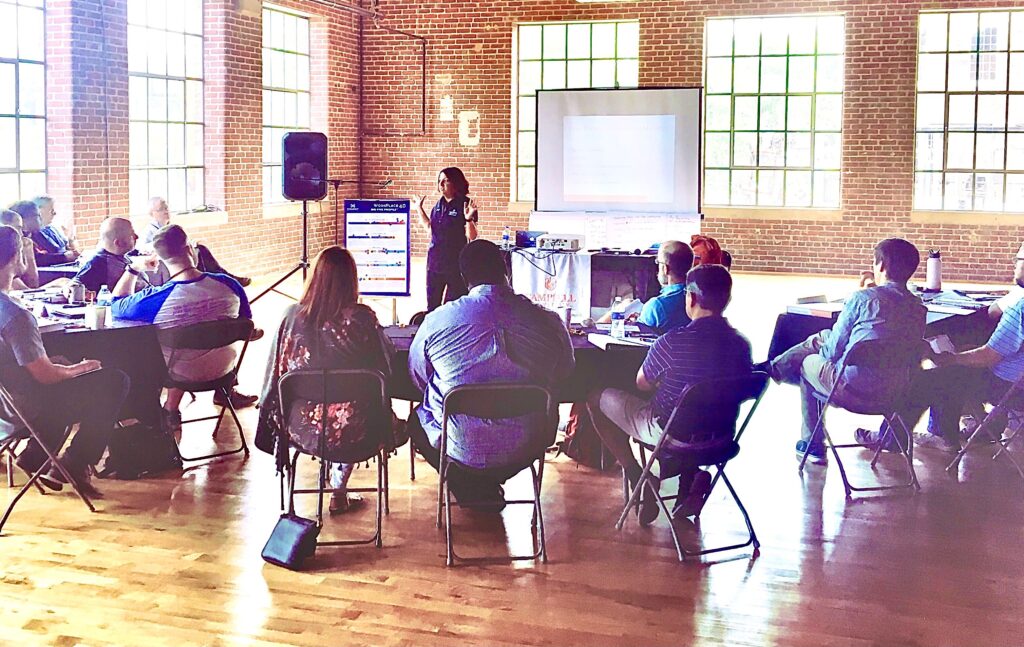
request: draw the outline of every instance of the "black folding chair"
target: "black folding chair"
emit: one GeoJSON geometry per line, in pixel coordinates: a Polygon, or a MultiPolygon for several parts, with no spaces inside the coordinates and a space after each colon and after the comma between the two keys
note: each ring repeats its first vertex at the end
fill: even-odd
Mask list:
{"type": "MultiPolygon", "coordinates": [[[[326,541],[318,541],[317,546],[363,545],[373,543],[379,549],[382,545],[382,515],[387,512],[385,506],[388,488],[388,461],[389,441],[393,436],[390,401],[387,395],[384,375],[377,371],[358,369],[332,369],[326,370],[302,369],[288,372],[279,381],[279,398],[283,420],[288,421],[292,408],[303,403],[317,404],[321,407],[317,451],[313,453],[289,443],[293,453],[288,469],[288,511],[294,511],[294,494],[317,494],[317,524],[323,527],[323,497],[327,490],[327,470],[330,462],[357,463],[375,458],[377,463],[377,488],[348,488],[347,492],[377,493],[376,532],[370,539],[326,541]],[[369,422],[361,441],[328,454],[326,443],[326,428],[329,405],[346,402],[359,402],[363,407],[369,422]],[[318,480],[316,489],[296,489],[295,485],[298,457],[306,453],[319,461],[318,480]]],[[[286,476],[282,474],[282,488],[286,476]]],[[[280,442],[289,442],[287,437],[280,442]]]]}
{"type": "Polygon", "coordinates": [[[6,388],[0,385],[0,400],[9,411],[13,412],[16,420],[10,421],[0,421],[0,455],[8,454],[8,484],[13,488],[13,452],[16,445],[25,440],[33,440],[38,443],[45,453],[47,458],[15,495],[0,520],[0,533],[20,499],[34,486],[43,494],[46,494],[37,482],[40,476],[52,467],[56,468],[91,512],[97,511],[90,499],[79,487],[56,455],[67,441],[74,425],[67,426],[59,441],[53,449],[44,442],[38,432],[27,420],[6,388]]]}
{"type": "Polygon", "coordinates": [[[158,338],[162,347],[171,351],[167,360],[168,376],[164,386],[190,392],[218,392],[223,396],[227,405],[220,406],[218,414],[183,421],[182,425],[199,421],[217,420],[212,436],[217,436],[225,410],[229,411],[238,431],[240,444],[237,448],[195,457],[180,456],[183,461],[197,461],[221,457],[242,452],[248,457],[249,451],[239,419],[231,401],[231,392],[237,381],[238,370],[243,360],[254,325],[251,319],[239,318],[210,321],[174,328],[158,330],[158,338]],[[234,364],[220,378],[204,381],[177,380],[170,374],[181,351],[209,351],[226,347],[242,341],[243,346],[234,364]]]}
{"type": "MultiPolygon", "coordinates": [[[[540,496],[546,450],[554,441],[557,431],[558,417],[556,404],[548,390],[540,386],[509,383],[490,383],[458,386],[448,392],[443,401],[438,490],[437,527],[441,526],[443,515],[446,532],[447,566],[454,566],[458,560],[476,563],[515,560],[533,560],[540,556],[542,562],[547,562],[546,545],[540,496]],[[507,557],[461,557],[455,551],[452,518],[452,499],[448,481],[448,469],[457,465],[460,470],[482,474],[494,473],[514,474],[530,468],[534,497],[530,500],[505,500],[506,505],[527,504],[534,506],[530,530],[534,533],[534,553],[529,555],[511,555],[507,557]],[[481,470],[467,467],[448,455],[449,437],[449,420],[457,414],[483,419],[504,419],[536,414],[542,416],[542,426],[530,440],[531,446],[524,448],[530,456],[529,460],[494,466],[481,470]]],[[[462,507],[475,507],[463,502],[462,507]]]]}
{"type": "Polygon", "coordinates": [[[753,546],[757,550],[760,546],[747,511],[725,472],[725,465],[740,452],[739,441],[766,391],[768,376],[765,372],[755,372],[740,377],[705,380],[688,386],[682,392],[666,423],[664,432],[656,445],[640,443],[644,469],[638,487],[634,487],[616,525],[616,529],[621,529],[631,509],[638,505],[643,487],[652,491],[658,503],[670,521],[670,529],[680,562],[689,557],[753,546]],[[687,493],[663,496],[647,484],[656,460],[661,464],[659,478],[663,480],[679,476],[683,466],[713,467],[717,470],[705,499],[709,496],[720,479],[725,484],[744,519],[748,532],[748,539],[742,543],[689,552],[682,546],[667,503],[687,493]],[[752,399],[753,401],[737,431],[741,406],[752,399]]]}
{"type": "Polygon", "coordinates": [[[924,352],[924,342],[915,343],[877,339],[858,342],[848,350],[844,359],[840,364],[835,382],[827,395],[813,391],[819,407],[818,421],[807,444],[798,471],[803,472],[811,446],[821,435],[834,457],[842,478],[846,496],[851,497],[853,492],[865,492],[912,488],[916,491],[921,490],[913,463],[913,442],[910,429],[902,418],[899,412],[905,408],[905,393],[890,393],[871,402],[858,401],[854,396],[837,403],[837,390],[847,369],[852,366],[893,371],[905,370],[910,377],[919,369],[924,352]],[[875,467],[882,451],[890,440],[895,443],[907,466],[910,479],[905,483],[860,487],[851,484],[837,449],[850,448],[875,449],[870,466],[875,467]],[[883,416],[887,424],[876,446],[857,443],[835,444],[823,423],[825,410],[830,406],[839,407],[856,414],[883,416]]]}
{"type": "Polygon", "coordinates": [[[978,441],[983,432],[989,437],[995,439],[999,448],[991,458],[994,460],[1004,455],[1024,480],[1024,472],[1008,447],[1017,437],[1024,427],[1022,417],[1024,410],[1024,377],[1020,377],[1007,391],[980,423],[970,436],[962,448],[953,459],[946,468],[947,472],[954,468],[967,452],[971,445],[978,441]],[[1011,433],[1004,438],[1002,433],[1007,421],[1010,421],[1011,433]]]}

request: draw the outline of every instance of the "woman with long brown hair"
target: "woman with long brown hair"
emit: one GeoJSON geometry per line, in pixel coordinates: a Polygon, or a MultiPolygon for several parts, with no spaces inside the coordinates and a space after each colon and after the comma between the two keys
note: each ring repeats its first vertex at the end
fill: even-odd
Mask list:
{"type": "MultiPolygon", "coordinates": [[[[394,346],[385,335],[372,309],[358,302],[359,293],[356,265],[352,255],[344,248],[333,246],[323,250],[316,259],[312,274],[298,303],[287,309],[274,341],[274,351],[269,358],[256,439],[258,448],[277,455],[279,470],[287,461],[289,442],[309,453],[317,453],[319,428],[323,408],[320,404],[300,403],[287,412],[282,412],[278,391],[279,380],[286,372],[305,368],[328,369],[371,369],[390,375],[394,346]]],[[[357,402],[331,404],[327,410],[326,439],[327,455],[334,449],[361,442],[365,436],[367,417],[357,402]]],[[[336,514],[348,511],[362,499],[347,493],[347,484],[352,468],[350,464],[333,463],[331,473],[332,494],[329,512],[336,514]]]]}

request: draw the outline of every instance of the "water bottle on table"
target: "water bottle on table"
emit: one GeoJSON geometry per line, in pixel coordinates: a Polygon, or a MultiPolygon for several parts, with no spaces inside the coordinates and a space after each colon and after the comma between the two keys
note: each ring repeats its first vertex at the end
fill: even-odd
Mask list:
{"type": "Polygon", "coordinates": [[[610,335],[616,339],[624,339],[626,335],[625,330],[625,304],[622,297],[616,297],[612,307],[610,335]]]}
{"type": "Polygon", "coordinates": [[[101,288],[96,297],[96,305],[100,306],[109,307],[111,304],[113,299],[111,291],[105,283],[101,288]]]}

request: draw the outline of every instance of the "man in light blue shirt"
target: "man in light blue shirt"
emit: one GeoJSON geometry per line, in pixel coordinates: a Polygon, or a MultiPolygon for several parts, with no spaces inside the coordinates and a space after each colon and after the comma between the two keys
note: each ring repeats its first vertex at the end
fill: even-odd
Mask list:
{"type": "MultiPolygon", "coordinates": [[[[438,468],[443,398],[455,386],[496,382],[512,382],[549,387],[568,376],[574,366],[572,344],[559,316],[514,293],[508,283],[500,250],[489,240],[470,241],[460,254],[459,266],[470,293],[429,313],[414,337],[410,350],[409,368],[412,381],[424,391],[423,401],[409,421],[409,434],[417,448],[434,467],[438,468]]],[[[525,418],[487,420],[456,416],[449,423],[448,455],[460,464],[477,469],[499,468],[539,454],[536,420],[525,418]]],[[[499,484],[513,474],[494,473],[490,478],[455,469],[449,472],[450,491],[460,500],[489,501],[501,506],[499,484]]]]}
{"type": "MultiPolygon", "coordinates": [[[[769,364],[770,373],[776,381],[800,385],[802,394],[803,425],[801,438],[796,447],[797,455],[803,455],[820,415],[814,392],[828,394],[839,378],[839,368],[850,349],[860,341],[879,339],[893,341],[905,340],[907,344],[922,343],[926,321],[926,309],[920,299],[908,290],[907,281],[913,276],[920,262],[920,254],[916,247],[905,239],[889,238],[875,245],[873,272],[876,285],[858,291],[847,300],[834,327],[811,336],[804,342],[788,350],[769,364]]],[[[907,370],[848,367],[836,388],[834,400],[839,406],[853,406],[859,403],[871,403],[891,393],[908,387],[911,377],[907,370]]],[[[808,450],[809,459],[818,464],[826,461],[824,445],[817,439],[808,450]]]]}
{"type": "Polygon", "coordinates": [[[687,326],[691,322],[686,312],[686,294],[685,289],[687,273],[692,266],[694,256],[690,246],[680,241],[673,240],[664,242],[659,248],[657,258],[659,283],[663,286],[659,295],[650,299],[644,304],[639,317],[639,322],[655,329],[658,334],[663,334],[675,328],[687,326]]]}

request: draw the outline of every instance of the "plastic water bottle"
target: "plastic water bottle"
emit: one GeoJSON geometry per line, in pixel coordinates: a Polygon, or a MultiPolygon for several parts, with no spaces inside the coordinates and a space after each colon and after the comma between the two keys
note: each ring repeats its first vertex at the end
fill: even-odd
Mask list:
{"type": "Polygon", "coordinates": [[[616,297],[612,309],[610,335],[616,339],[625,339],[625,306],[622,297],[616,297]]]}
{"type": "Polygon", "coordinates": [[[511,233],[510,228],[507,224],[503,229],[501,249],[503,250],[507,250],[511,249],[510,235],[511,233]]]}
{"type": "Polygon", "coordinates": [[[113,299],[112,294],[107,285],[103,284],[96,298],[96,305],[109,307],[111,304],[113,299]]]}

